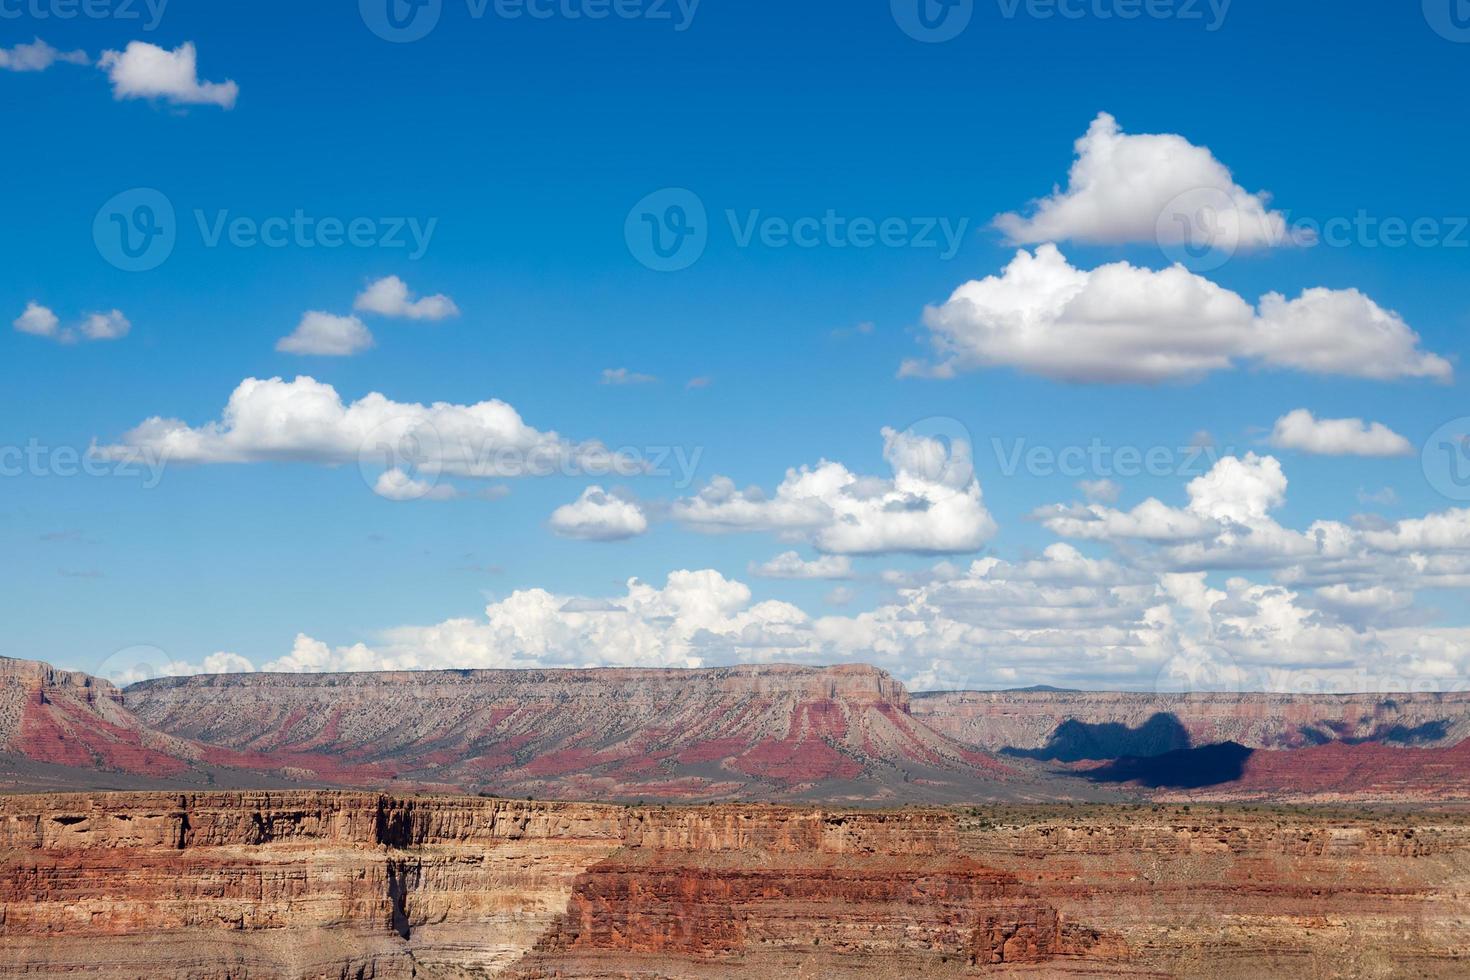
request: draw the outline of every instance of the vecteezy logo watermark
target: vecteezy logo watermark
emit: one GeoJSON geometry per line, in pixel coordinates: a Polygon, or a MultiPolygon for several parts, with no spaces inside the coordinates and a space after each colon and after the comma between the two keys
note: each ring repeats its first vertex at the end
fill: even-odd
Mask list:
{"type": "MultiPolygon", "coordinates": [[[[503,20],[571,21],[636,20],[670,24],[677,33],[687,31],[692,25],[701,0],[465,0],[466,13],[471,20],[480,21],[488,15],[503,20]]],[[[437,27],[443,11],[443,0],[358,0],[362,20],[375,35],[394,43],[406,43],[423,39],[437,27]]]]}
{"type": "MultiPolygon", "coordinates": [[[[357,216],[348,218],[313,215],[298,207],[289,214],[260,217],[231,214],[230,209],[192,210],[193,223],[203,247],[327,249],[350,248],[403,250],[410,261],[421,259],[427,251],[438,225],[438,218],[357,216]]],[[[165,194],[152,188],[136,188],[116,195],[100,208],[93,222],[93,238],[99,254],[113,266],[128,272],[150,271],[162,265],[174,251],[180,231],[173,204],[165,194]]]]}
{"type": "Polygon", "coordinates": [[[439,22],[442,12],[442,0],[359,0],[359,8],[362,19],[369,29],[379,37],[393,43],[407,43],[420,40],[432,32],[439,22]]]}
{"type": "Polygon", "coordinates": [[[673,272],[687,269],[701,258],[709,242],[709,222],[705,207],[701,199],[691,191],[681,188],[667,188],[648,195],[638,202],[628,213],[625,223],[625,241],[634,258],[649,269],[661,272],[673,272]]]}
{"type": "Polygon", "coordinates": [[[80,18],[97,20],[142,21],[141,30],[153,31],[161,24],[169,0],[0,0],[0,20],[68,21],[80,18]]]}
{"type": "Polygon", "coordinates": [[[890,0],[892,16],[900,28],[913,39],[925,43],[942,43],[956,38],[968,28],[974,14],[974,0],[890,0]]]}
{"type": "MultiPolygon", "coordinates": [[[[962,247],[970,218],[846,216],[828,208],[823,214],[794,217],[764,214],[759,208],[743,211],[728,209],[722,213],[733,243],[738,249],[760,248],[837,249],[903,248],[934,249],[945,262],[955,257],[962,247]]],[[[625,220],[625,237],[630,252],[636,260],[654,271],[669,272],[687,269],[700,259],[709,243],[712,229],[703,200],[685,188],[668,188],[649,195],[636,204],[625,220]]]]}
{"type": "Polygon", "coordinates": [[[108,681],[120,688],[139,682],[164,676],[165,669],[172,659],[160,648],[150,645],[135,645],[118,650],[106,658],[91,671],[93,675],[108,681]]]}
{"type": "Polygon", "coordinates": [[[1432,29],[1442,37],[1456,43],[1470,43],[1470,0],[1422,0],[1422,7],[1425,18],[1432,29]]]}
{"type": "Polygon", "coordinates": [[[1155,230],[1156,241],[1167,258],[1196,272],[1205,272],[1217,269],[1229,262],[1239,248],[1241,231],[1239,209],[1231,195],[1218,188],[1198,188],[1180,194],[1168,203],[1158,217],[1155,230]]]}
{"type": "Polygon", "coordinates": [[[1250,677],[1225,650],[1217,648],[1183,650],[1175,654],[1162,666],[1155,679],[1153,692],[1163,695],[1235,694],[1248,690],[1250,677]]]}
{"type": "Polygon", "coordinates": [[[1431,435],[1424,445],[1421,458],[1423,471],[1430,485],[1439,493],[1449,499],[1459,501],[1470,501],[1470,416],[1453,420],[1442,426],[1431,435]]]}
{"type": "Polygon", "coordinates": [[[176,243],[177,229],[175,214],[171,201],[159,191],[151,188],[134,188],[114,196],[99,209],[93,222],[93,239],[99,253],[107,262],[124,271],[139,272],[155,269],[171,255],[176,243]]]}

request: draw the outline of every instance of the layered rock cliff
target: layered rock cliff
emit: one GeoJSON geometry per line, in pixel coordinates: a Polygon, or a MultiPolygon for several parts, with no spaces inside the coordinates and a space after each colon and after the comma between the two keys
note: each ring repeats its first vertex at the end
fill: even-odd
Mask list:
{"type": "Polygon", "coordinates": [[[875,965],[920,970],[1127,956],[1121,940],[1071,925],[1014,874],[986,867],[961,854],[955,818],[946,812],[873,813],[728,806],[656,809],[483,800],[310,793],[216,793],[212,794],[24,797],[0,800],[0,973],[7,976],[191,977],[623,976],[646,967],[656,976],[743,976],[823,962],[828,976],[868,976],[875,965]]]}
{"type": "Polygon", "coordinates": [[[0,798],[0,976],[131,978],[561,978],[897,980],[901,977],[1371,977],[1461,978],[1470,959],[1470,927],[1462,897],[1470,891],[1470,816],[1192,807],[995,807],[880,811],[725,805],[642,807],[344,793],[218,793],[50,795],[0,798]]]}
{"type": "Polygon", "coordinates": [[[186,772],[199,758],[201,750],[185,740],[166,735],[139,721],[125,706],[124,694],[108,681],[82,673],[57,670],[44,663],[0,658],[0,750],[39,763],[80,769],[131,773],[143,776],[170,777],[186,772]]]}
{"type": "MultiPolygon", "coordinates": [[[[1207,692],[1180,694],[1050,691],[1000,691],[992,692],[933,692],[913,696],[912,715],[932,728],[958,740],[996,752],[1008,749],[1034,750],[1044,748],[1062,722],[1070,720],[1088,726],[1139,730],[1161,715],[1173,721],[1193,746],[1233,742],[1255,749],[1301,748],[1333,742],[1374,742],[1403,746],[1450,746],[1470,738],[1470,693],[1361,694],[1341,695],[1207,692]]],[[[1115,752],[1092,758],[1111,758],[1124,753],[1115,752]]]]}
{"type": "Polygon", "coordinates": [[[698,670],[450,671],[329,675],[226,675],[152,680],[127,689],[128,705],[144,723],[173,735],[212,746],[203,759],[223,765],[286,769],[326,784],[380,786],[389,778],[426,786],[581,799],[990,799],[1012,795],[1005,784],[1019,776],[1015,766],[936,732],[910,715],[908,691],[883,671],[861,665],[821,668],[770,665],[698,670]]]}

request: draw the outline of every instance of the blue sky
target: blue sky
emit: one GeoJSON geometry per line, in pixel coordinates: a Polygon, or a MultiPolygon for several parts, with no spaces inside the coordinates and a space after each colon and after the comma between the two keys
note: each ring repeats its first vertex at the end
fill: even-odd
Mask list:
{"type": "MultiPolygon", "coordinates": [[[[1259,681],[1280,646],[1279,664],[1319,679],[1351,672],[1453,687],[1465,676],[1464,600],[1457,574],[1405,576],[1411,556],[1453,564],[1466,552],[1453,501],[1427,480],[1418,450],[1439,427],[1466,414],[1460,359],[1469,318],[1465,84],[1470,48],[1429,3],[1350,9],[1324,2],[1161,5],[1176,16],[1121,19],[1126,0],[1067,5],[1078,17],[1040,17],[1050,6],[977,1],[966,29],[942,44],[909,37],[889,4],[661,4],[671,18],[571,19],[567,0],[549,18],[511,18],[446,0],[435,29],[411,44],[384,41],[354,5],[170,1],[154,26],[144,5],[95,7],[109,16],[63,18],[61,0],[0,4],[0,50],[39,40],[90,62],[0,73],[7,220],[0,248],[3,323],[37,303],[58,318],[54,332],[0,331],[1,443],[56,452],[119,444],[147,417],[211,423],[244,379],[313,377],[350,402],[377,391],[399,404],[507,402],[535,431],[619,447],[699,453],[691,487],[673,477],[452,479],[464,499],[392,501],[374,493],[357,465],[333,460],[169,463],[162,478],[64,475],[64,462],[0,480],[6,653],[95,670],[138,645],[188,665],[225,650],[262,666],[288,654],[302,633],[336,652],[364,643],[366,661],[332,653],[317,666],[719,661],[768,658],[876,660],[917,683],[1055,683],[1147,687],[1179,652],[1259,681]],[[1454,379],[1301,369],[1242,353],[1233,367],[1134,383],[1054,374],[988,354],[944,379],[898,376],[905,360],[937,360],[924,314],[965,282],[1000,275],[1020,248],[990,222],[1068,184],[1076,142],[1105,111],[1126,134],[1172,134],[1213,156],[1239,186],[1291,222],[1367,218],[1432,222],[1434,243],[1393,247],[1375,230],[1313,247],[1246,248],[1198,276],[1255,304],[1264,293],[1356,289],[1417,334],[1415,350],[1453,365],[1454,379]],[[1202,432],[1216,453],[1273,455],[1289,483],[1269,520],[1303,535],[1318,520],[1385,534],[1348,576],[1279,553],[1191,562],[1157,539],[1058,534],[1036,509],[1083,499],[1077,482],[1107,473],[1008,472],[995,447],[1186,447],[1202,432]],[[983,614],[924,620],[924,639],[797,623],[791,610],[766,610],[748,623],[736,596],[710,624],[686,608],[629,622],[529,624],[504,610],[516,639],[486,639],[484,608],[524,590],[626,601],[631,577],[662,589],[671,571],[707,569],[817,620],[881,610],[992,608],[924,569],[992,557],[1015,571],[1059,542],[1118,577],[1109,588],[1160,591],[1159,575],[1202,574],[1221,612],[1189,636],[1160,635],[1149,610],[1190,604],[1107,591],[1096,618],[1132,640],[1064,636],[1045,657],[1046,617],[997,639],[983,614]],[[950,418],[970,433],[977,482],[994,529],[932,545],[834,546],[809,527],[707,534],[677,506],[718,475],[774,493],[788,468],[830,459],[857,475],[892,479],[881,430],[950,418]],[[409,219],[434,228],[419,257],[402,247],[211,246],[199,225],[297,214],[391,227],[409,219]],[[358,312],[375,345],[346,357],[277,350],[308,310],[346,318],[366,285],[392,275],[420,296],[448,295],[461,313],[435,321],[358,312]],[[741,245],[731,222],[825,216],[964,228],[954,256],[940,248],[741,245]],[[688,188],[707,210],[707,246],[688,269],[661,273],[639,263],[624,231],[635,203],[664,188],[688,188]],[[136,187],[160,191],[175,211],[176,246],[157,268],[132,273],[112,265],[92,234],[99,208],[136,187]],[[1376,457],[1270,446],[1274,422],[1294,410],[1384,425],[1414,451],[1376,457]],[[595,483],[623,497],[647,519],[647,531],[611,542],[559,535],[550,515],[595,483]],[[749,567],[790,551],[848,557],[850,578],[795,581],[760,577],[749,567]],[[197,51],[198,88],[149,79],[129,42],[197,51]],[[90,314],[118,309],[131,328],[117,340],[60,342],[90,314]],[[467,618],[480,630],[451,653],[425,627],[467,618]],[[1261,634],[1246,642],[1226,610],[1249,605],[1261,634]],[[1413,536],[1429,514],[1449,514],[1449,539],[1413,536]],[[658,379],[640,385],[599,383],[617,368],[658,379]],[[1412,645],[1418,628],[1436,629],[1433,652],[1412,645]],[[1293,612],[1271,611],[1284,588],[1293,612]]],[[[1167,268],[1172,252],[1125,234],[1057,236],[1071,267],[1167,268]]],[[[1090,505],[1123,514],[1151,496],[1178,510],[1213,455],[1193,471],[1120,479],[1090,505]]],[[[1184,316],[1164,326],[1186,335],[1198,325],[1184,316]]]]}

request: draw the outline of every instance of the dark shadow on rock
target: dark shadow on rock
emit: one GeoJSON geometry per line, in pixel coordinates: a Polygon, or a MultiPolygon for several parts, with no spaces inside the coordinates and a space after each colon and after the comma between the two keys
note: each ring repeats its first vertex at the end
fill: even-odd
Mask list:
{"type": "Polygon", "coordinates": [[[1105,766],[1079,774],[1095,782],[1122,783],[1137,783],[1150,788],[1171,788],[1186,789],[1207,787],[1238,780],[1254,750],[1234,742],[1228,742],[1170,752],[1147,758],[1120,758],[1105,766]]]}
{"type": "Polygon", "coordinates": [[[1442,720],[1434,720],[1410,727],[1402,724],[1388,726],[1380,725],[1368,736],[1352,736],[1346,733],[1351,729],[1346,723],[1322,723],[1327,730],[1311,726],[1300,726],[1298,732],[1310,744],[1318,746],[1337,742],[1350,745],[1372,744],[1379,743],[1413,747],[1431,746],[1446,740],[1449,734],[1449,722],[1442,720]]]}
{"type": "Polygon", "coordinates": [[[1054,730],[1045,746],[1039,749],[1002,748],[1001,755],[1046,761],[1069,762],[1155,756],[1190,748],[1191,741],[1187,731],[1177,717],[1169,713],[1155,713],[1140,728],[1132,729],[1121,723],[1088,723],[1072,719],[1063,722],[1054,730]]]}
{"type": "Polygon", "coordinates": [[[1423,723],[1417,726],[1410,727],[1399,724],[1377,730],[1369,739],[1355,741],[1375,741],[1412,746],[1427,745],[1439,742],[1447,738],[1449,726],[1446,721],[1438,720],[1423,723]]]}

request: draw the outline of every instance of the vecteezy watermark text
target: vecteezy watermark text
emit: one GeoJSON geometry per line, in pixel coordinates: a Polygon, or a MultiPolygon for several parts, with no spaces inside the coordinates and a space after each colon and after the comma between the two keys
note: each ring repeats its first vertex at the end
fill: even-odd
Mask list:
{"type": "Polygon", "coordinates": [[[164,16],[169,0],[0,0],[0,20],[67,21],[78,19],[131,21],[141,21],[141,30],[153,31],[159,26],[164,16]]]}
{"type": "Polygon", "coordinates": [[[942,261],[952,260],[960,251],[971,222],[970,218],[844,215],[831,207],[818,214],[792,216],[767,214],[761,209],[725,209],[719,223],[712,223],[702,198],[685,188],[666,188],[643,197],[630,211],[625,221],[625,238],[629,251],[638,262],[655,271],[672,272],[689,268],[703,256],[715,229],[728,230],[731,242],[739,249],[837,249],[908,248],[934,251],[942,261]]]}
{"type": "Polygon", "coordinates": [[[1206,31],[1214,32],[1223,27],[1233,0],[995,0],[1003,18],[1013,20],[1021,16],[1039,20],[1061,19],[1066,20],[1171,20],[1201,23],[1206,31]]]}
{"type": "Polygon", "coordinates": [[[1213,445],[1154,446],[1112,445],[1097,437],[1085,445],[1077,444],[1060,447],[1030,443],[1025,437],[1007,441],[993,436],[991,446],[1001,475],[1008,478],[1021,473],[1035,477],[1064,477],[1072,479],[1099,479],[1147,477],[1192,477],[1204,475],[1223,457],[1234,455],[1234,449],[1222,449],[1213,445]]]}
{"type": "Polygon", "coordinates": [[[1237,252],[1287,247],[1389,249],[1470,249],[1470,215],[1380,215],[1361,208],[1353,214],[1318,218],[1292,215],[1288,210],[1266,214],[1253,207],[1243,210],[1236,197],[1217,187],[1199,187],[1178,194],[1164,206],[1156,221],[1155,240],[1167,257],[1199,273],[1225,266],[1237,252]]]}
{"type": "Polygon", "coordinates": [[[507,445],[497,437],[460,432],[443,432],[429,420],[416,416],[387,419],[364,437],[358,449],[359,470],[364,482],[378,494],[396,500],[446,499],[477,494],[463,492],[455,483],[462,480],[559,476],[571,478],[672,478],[676,489],[685,490],[694,484],[703,455],[703,447],[676,445],[627,446],[611,448],[595,442],[572,444],[556,440],[527,445],[507,445]]]}
{"type": "MultiPolygon", "coordinates": [[[[260,216],[235,214],[229,209],[193,209],[191,222],[204,248],[297,248],[306,249],[373,248],[404,251],[408,260],[418,260],[427,252],[438,225],[438,217],[396,216],[322,216],[298,207],[285,214],[260,216]]],[[[119,269],[136,272],[154,270],[170,258],[182,230],[171,199],[153,188],[135,188],[113,196],[98,210],[93,223],[93,241],[101,257],[119,269]]]]}
{"type": "MultiPolygon", "coordinates": [[[[686,32],[692,25],[702,0],[464,0],[465,12],[471,20],[480,21],[488,16],[507,21],[644,21],[671,26],[675,32],[686,32]]],[[[378,37],[393,43],[410,43],[427,37],[438,25],[444,11],[444,0],[359,0],[359,11],[365,25],[378,37]]]]}
{"type": "Polygon", "coordinates": [[[296,208],[289,216],[272,216],[261,219],[251,216],[233,216],[228,209],[209,213],[195,209],[193,216],[205,248],[217,248],[223,243],[236,248],[365,248],[407,249],[407,259],[417,260],[425,254],[438,224],[438,218],[396,217],[357,217],[346,219],[332,216],[318,217],[296,208]]]}
{"type": "MultiPolygon", "coordinates": [[[[1023,18],[1043,21],[1100,21],[1169,20],[1200,24],[1208,32],[1219,31],[1224,25],[1233,0],[994,0],[999,16],[1008,22],[1023,18]]],[[[970,27],[976,11],[976,0],[890,0],[892,17],[905,34],[923,43],[942,43],[958,37],[970,27]]]]}
{"type": "Polygon", "coordinates": [[[143,489],[154,489],[161,481],[168,461],[164,456],[141,448],[135,448],[103,454],[69,445],[52,446],[33,438],[22,445],[0,445],[0,479],[24,478],[71,478],[75,477],[141,479],[143,489]]]}

